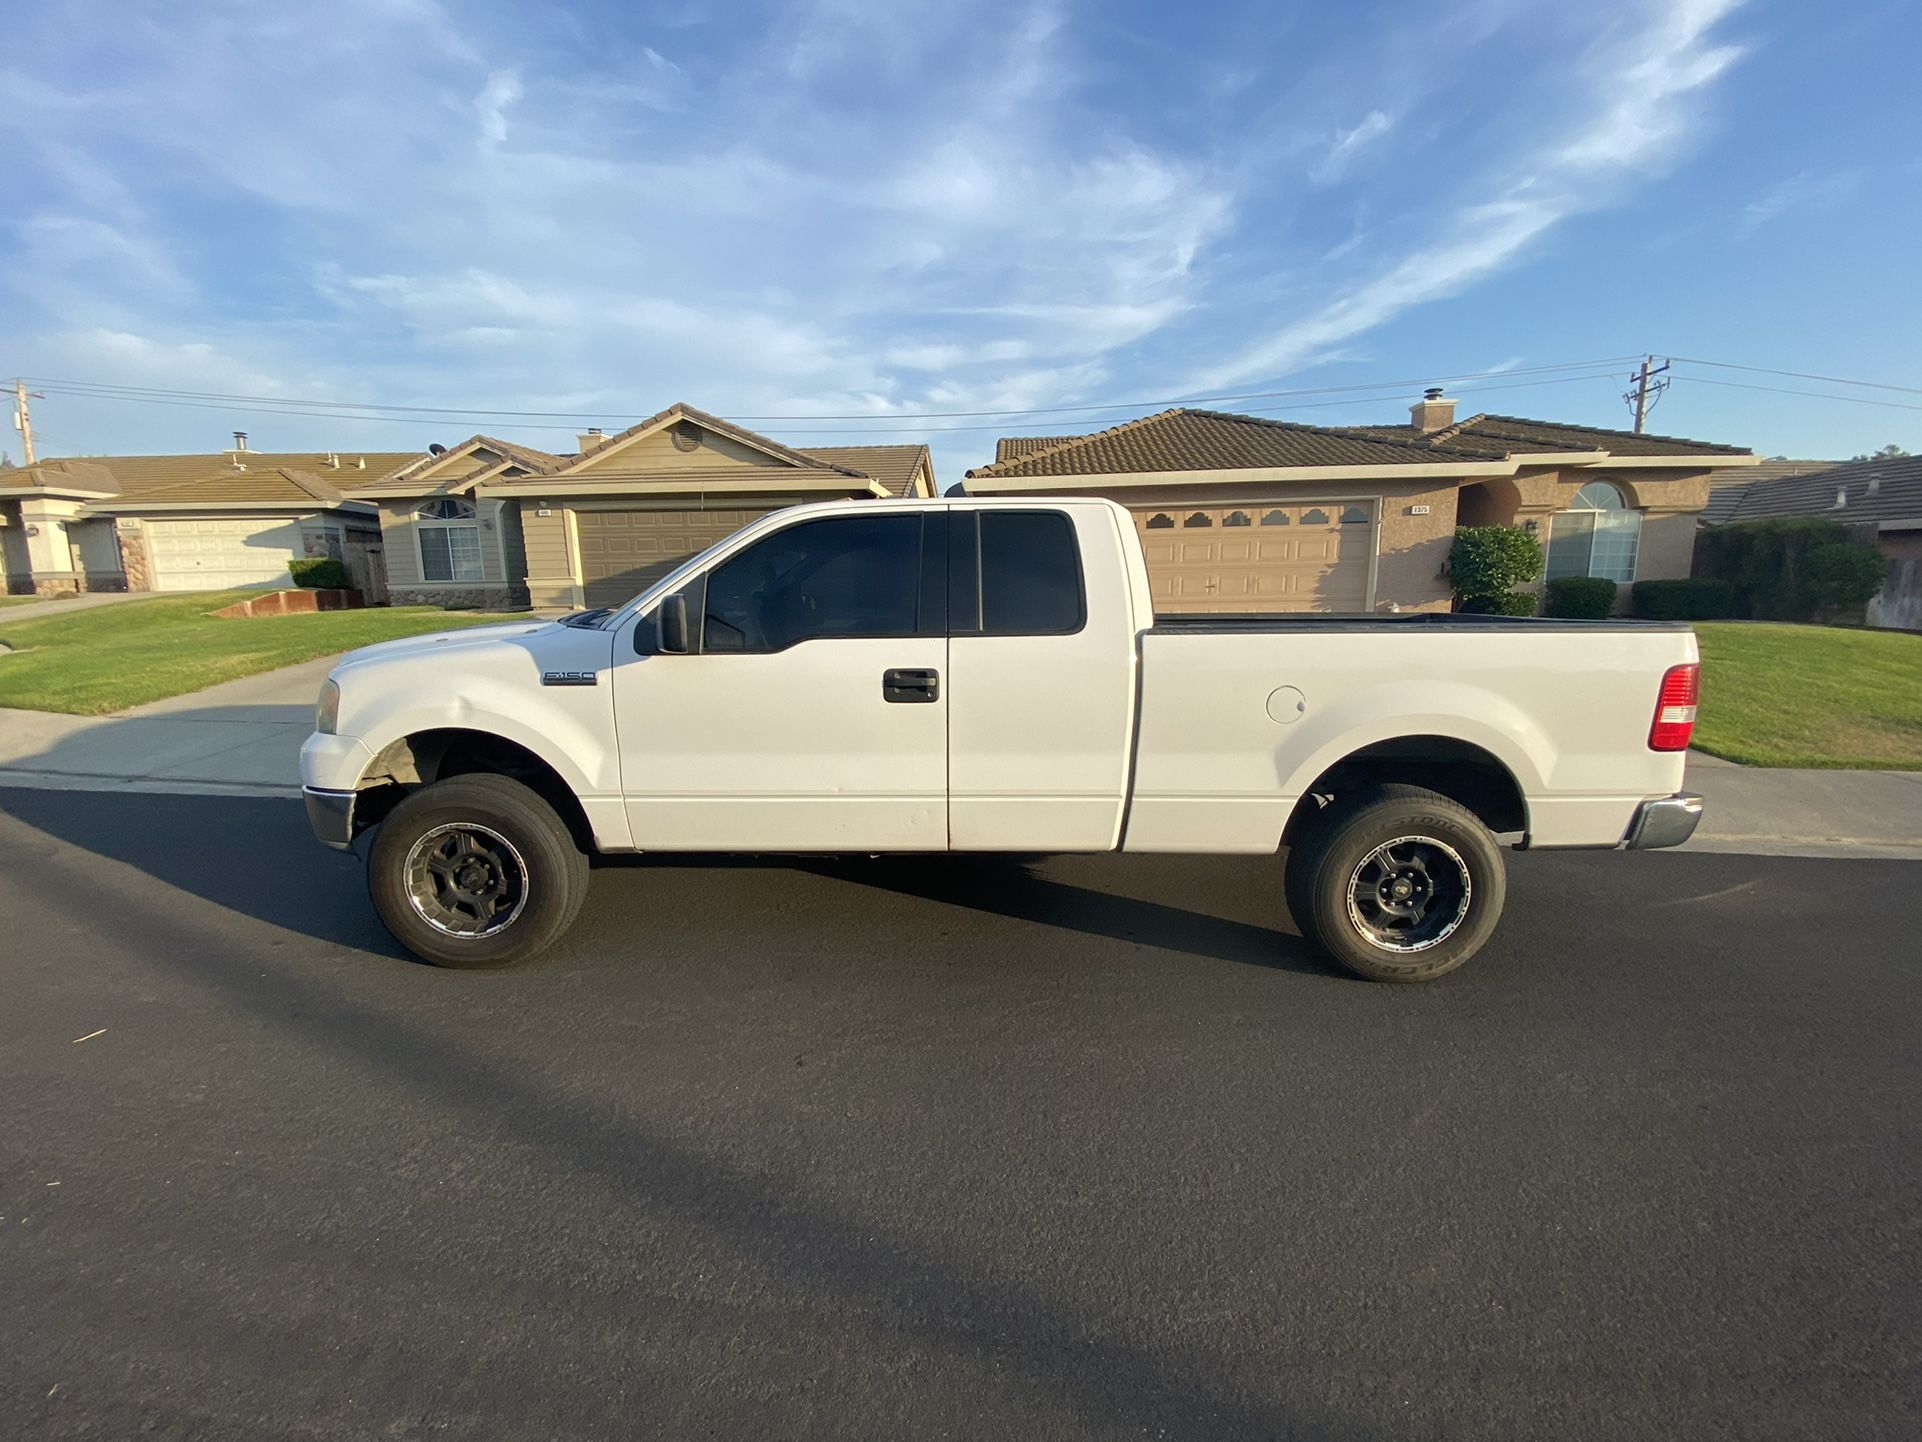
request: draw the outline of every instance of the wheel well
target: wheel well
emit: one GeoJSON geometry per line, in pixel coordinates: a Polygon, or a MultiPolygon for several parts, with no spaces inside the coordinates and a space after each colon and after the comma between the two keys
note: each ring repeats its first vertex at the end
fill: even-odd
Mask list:
{"type": "Polygon", "coordinates": [[[1527,809],[1522,790],[1506,766],[1485,749],[1454,738],[1438,736],[1413,736],[1375,743],[1344,757],[1319,775],[1297,802],[1282,836],[1283,845],[1291,845],[1303,825],[1342,792],[1379,784],[1398,783],[1423,787],[1452,799],[1474,813],[1493,833],[1513,833],[1527,830],[1527,809]]]}
{"type": "Polygon", "coordinates": [[[574,790],[551,765],[524,745],[490,733],[458,728],[444,728],[415,733],[391,742],[379,752],[362,776],[354,810],[355,833],[380,822],[410,791],[456,775],[482,773],[505,775],[528,786],[552,807],[584,851],[593,851],[592,833],[574,790]]]}

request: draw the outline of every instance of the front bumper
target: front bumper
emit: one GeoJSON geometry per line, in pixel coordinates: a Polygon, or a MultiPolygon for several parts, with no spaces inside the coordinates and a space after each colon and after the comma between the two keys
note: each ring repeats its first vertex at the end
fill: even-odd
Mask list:
{"type": "Polygon", "coordinates": [[[357,793],[353,791],[338,791],[307,786],[303,791],[309,823],[317,839],[326,846],[341,850],[349,849],[353,838],[353,811],[357,793]]]}
{"type": "Polygon", "coordinates": [[[1625,844],[1628,849],[1653,849],[1679,846],[1691,838],[1703,812],[1703,799],[1695,793],[1680,792],[1671,796],[1641,803],[1627,833],[1625,844]]]}

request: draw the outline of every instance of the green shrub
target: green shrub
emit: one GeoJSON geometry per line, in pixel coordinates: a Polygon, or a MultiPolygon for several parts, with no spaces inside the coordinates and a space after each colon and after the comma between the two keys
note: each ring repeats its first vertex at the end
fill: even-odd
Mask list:
{"type": "Polygon", "coordinates": [[[1873,547],[1854,538],[1848,529],[1827,517],[1766,520],[1712,528],[1701,537],[1697,569],[1706,577],[1727,581],[1734,589],[1733,615],[1742,618],[1807,622],[1825,613],[1858,606],[1879,589],[1887,567],[1873,547]],[[1872,572],[1876,584],[1863,593],[1872,572]],[[1843,555],[1826,555],[1835,548],[1843,555]]]}
{"type": "Polygon", "coordinates": [[[1567,576],[1548,581],[1546,588],[1543,614],[1550,617],[1574,619],[1605,619],[1612,614],[1617,592],[1617,582],[1607,578],[1567,576]]]}
{"type": "Polygon", "coordinates": [[[353,587],[351,575],[343,563],[330,557],[293,559],[288,567],[296,586],[311,589],[344,589],[353,587]]]}
{"type": "Polygon", "coordinates": [[[1485,614],[1520,617],[1530,617],[1535,614],[1538,597],[1531,593],[1509,592],[1499,594],[1464,597],[1459,600],[1457,609],[1463,614],[1485,614]]]}
{"type": "Polygon", "coordinates": [[[1458,597],[1467,598],[1501,595],[1537,578],[1543,569],[1543,550],[1526,530],[1512,526],[1457,527],[1448,562],[1452,588],[1458,597]]]}
{"type": "Polygon", "coordinates": [[[1819,613],[1851,612],[1860,608],[1882,589],[1888,575],[1888,561],[1876,547],[1852,540],[1818,547],[1810,552],[1806,566],[1807,580],[1819,613]]]}
{"type": "Polygon", "coordinates": [[[1733,614],[1734,588],[1728,581],[1699,577],[1687,579],[1641,581],[1632,586],[1632,608],[1638,618],[1653,620],[1724,620],[1733,614]]]}

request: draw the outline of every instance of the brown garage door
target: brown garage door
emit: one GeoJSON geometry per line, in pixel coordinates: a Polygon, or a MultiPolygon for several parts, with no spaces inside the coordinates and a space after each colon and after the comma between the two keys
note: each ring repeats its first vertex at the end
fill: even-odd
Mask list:
{"type": "Polygon", "coordinates": [[[690,556],[733,533],[748,522],[768,512],[761,510],[715,511],[654,510],[646,511],[579,511],[575,514],[586,605],[590,608],[621,605],[690,556]]]}
{"type": "Polygon", "coordinates": [[[1272,503],[1232,507],[1138,508],[1134,513],[1147,561],[1155,610],[1166,613],[1199,612],[1228,613],[1311,611],[1358,612],[1367,610],[1370,558],[1374,549],[1374,506],[1370,502],[1272,503]]]}

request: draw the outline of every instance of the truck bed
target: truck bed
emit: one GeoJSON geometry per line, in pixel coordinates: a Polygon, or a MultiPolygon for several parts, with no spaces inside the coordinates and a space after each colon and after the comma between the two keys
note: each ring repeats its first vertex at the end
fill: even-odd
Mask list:
{"type": "Polygon", "coordinates": [[[1195,614],[1156,616],[1152,633],[1256,633],[1346,631],[1442,631],[1543,633],[1561,631],[1585,633],[1691,631],[1690,623],[1613,618],[1590,620],[1424,612],[1392,613],[1290,613],[1264,614],[1195,614]]]}
{"type": "Polygon", "coordinates": [[[1642,800],[1670,795],[1682,788],[1684,756],[1647,746],[1661,683],[1667,668],[1697,660],[1696,640],[1687,624],[1410,613],[1361,615],[1191,616],[1159,618],[1137,637],[1140,693],[1134,782],[1124,843],[1128,850],[1273,850],[1293,807],[1332,766],[1371,747],[1430,745],[1504,769],[1526,801],[1529,846],[1594,847],[1620,844],[1642,800]]]}

